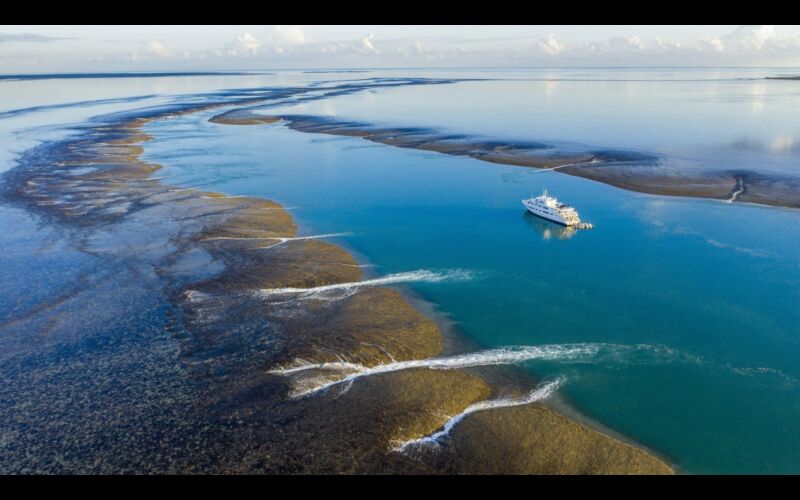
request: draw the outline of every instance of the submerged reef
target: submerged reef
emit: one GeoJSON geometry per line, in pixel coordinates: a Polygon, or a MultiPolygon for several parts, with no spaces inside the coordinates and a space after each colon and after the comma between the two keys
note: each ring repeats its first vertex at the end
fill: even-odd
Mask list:
{"type": "MultiPolygon", "coordinates": [[[[149,122],[232,104],[224,102],[120,114],[85,128],[65,140],[41,145],[23,154],[19,166],[5,174],[2,197],[62,231],[91,261],[78,289],[23,318],[1,326],[7,348],[0,359],[3,442],[0,452],[0,471],[7,473],[598,473],[671,473],[671,469],[655,455],[564,417],[537,399],[517,406],[488,405],[485,410],[472,412],[433,444],[399,452],[397,444],[435,434],[454,415],[500,397],[521,397],[528,391],[524,377],[515,385],[501,385],[491,374],[493,368],[431,367],[439,357],[453,355],[439,326],[383,280],[367,280],[351,254],[321,237],[299,236],[289,211],[269,200],[171,186],[154,177],[160,166],[142,161],[143,144],[151,138],[143,130],[149,122]],[[376,368],[409,360],[435,360],[392,371],[376,368]],[[363,374],[344,383],[334,383],[351,373],[363,374]]],[[[220,114],[216,123],[264,123],[237,112],[220,114]]],[[[464,151],[457,141],[443,141],[430,147],[464,151]]],[[[419,141],[410,133],[390,140],[383,130],[383,141],[419,141]]],[[[501,147],[483,146],[498,158],[509,153],[501,147]]],[[[311,122],[292,119],[290,127],[309,128],[311,122]]]]}

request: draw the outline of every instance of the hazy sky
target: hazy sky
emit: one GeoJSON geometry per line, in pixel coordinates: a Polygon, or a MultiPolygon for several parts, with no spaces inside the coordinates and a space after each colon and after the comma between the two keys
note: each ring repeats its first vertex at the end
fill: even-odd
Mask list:
{"type": "Polygon", "coordinates": [[[684,66],[800,66],[800,26],[570,26],[564,25],[542,26],[266,26],[21,26],[0,26],[0,73],[29,72],[141,71],[339,67],[437,67],[684,66]]]}

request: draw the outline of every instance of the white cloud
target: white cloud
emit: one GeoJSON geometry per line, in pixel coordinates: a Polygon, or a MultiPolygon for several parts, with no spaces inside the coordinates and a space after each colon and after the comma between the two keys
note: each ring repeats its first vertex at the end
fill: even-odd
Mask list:
{"type": "Polygon", "coordinates": [[[277,46],[282,47],[288,45],[295,45],[308,43],[311,41],[304,33],[301,26],[297,25],[274,25],[267,31],[266,38],[268,42],[277,46]]]}
{"type": "Polygon", "coordinates": [[[375,54],[376,55],[380,55],[380,52],[374,47],[372,43],[372,39],[374,38],[374,34],[370,33],[365,37],[360,40],[360,45],[362,49],[369,53],[375,54]]]}
{"type": "Polygon", "coordinates": [[[249,33],[245,33],[237,37],[236,42],[238,47],[243,50],[248,51],[252,51],[257,49],[262,45],[254,36],[249,33]]]}
{"type": "MultiPolygon", "coordinates": [[[[321,54],[330,55],[337,55],[342,57],[346,57],[351,59],[358,56],[367,56],[381,55],[381,52],[373,45],[372,40],[375,35],[371,33],[366,36],[358,40],[350,41],[341,41],[318,44],[308,44],[310,46],[301,51],[300,55],[312,56],[321,54]]],[[[407,55],[413,53],[415,48],[421,49],[421,45],[409,47],[400,45],[400,49],[390,50],[389,53],[394,54],[407,55]]]]}
{"type": "Polygon", "coordinates": [[[593,61],[604,57],[656,64],[660,61],[667,62],[718,64],[736,64],[769,61],[783,61],[789,58],[800,60],[800,33],[778,35],[774,26],[740,26],[726,35],[718,36],[707,36],[688,43],[666,40],[659,36],[645,39],[637,35],[610,38],[605,42],[590,42],[565,46],[556,41],[554,36],[539,40],[536,46],[540,55],[558,55],[560,59],[566,62],[582,61],[593,61]]]}
{"type": "Polygon", "coordinates": [[[171,51],[168,50],[160,41],[156,40],[152,40],[145,45],[145,52],[149,54],[154,55],[158,57],[168,57],[172,55],[171,51]]]}
{"type": "Polygon", "coordinates": [[[739,27],[732,32],[722,37],[707,37],[700,40],[698,45],[701,50],[711,51],[719,53],[724,52],[732,54],[753,54],[757,53],[772,54],[789,53],[800,50],[800,33],[781,36],[776,35],[774,26],[768,25],[745,25],[739,27]]]}
{"type": "Polygon", "coordinates": [[[646,48],[644,43],[640,37],[636,35],[632,35],[624,38],[622,37],[613,38],[609,40],[609,49],[613,52],[629,53],[632,52],[643,52],[646,48]]]}
{"type": "Polygon", "coordinates": [[[800,56],[800,33],[788,36],[785,29],[780,36],[772,26],[742,26],[725,35],[711,36],[679,41],[654,35],[644,38],[636,34],[599,41],[563,44],[553,33],[543,38],[480,38],[433,36],[408,38],[381,39],[379,44],[375,43],[375,32],[360,38],[316,42],[307,36],[302,26],[275,25],[266,27],[260,32],[245,32],[219,48],[200,51],[178,52],[168,50],[160,41],[154,40],[136,54],[129,56],[128,60],[145,60],[155,58],[201,59],[222,65],[235,65],[237,60],[250,59],[249,65],[270,63],[309,66],[337,64],[359,66],[375,65],[380,55],[380,64],[389,66],[422,65],[466,65],[478,60],[494,64],[551,64],[553,60],[568,65],[602,64],[603,60],[618,64],[623,63],[652,65],[665,64],[735,64],[754,61],[779,61],[800,56]]]}
{"type": "Polygon", "coordinates": [[[671,42],[663,40],[661,37],[657,36],[655,38],[655,44],[653,50],[659,53],[667,53],[681,50],[683,45],[679,42],[671,42]]]}
{"type": "MultiPolygon", "coordinates": [[[[563,65],[567,66],[618,65],[669,66],[678,65],[701,66],[752,65],[797,66],[800,62],[800,31],[791,32],[798,27],[742,26],[725,32],[718,27],[697,28],[685,31],[672,27],[655,27],[651,30],[636,29],[639,34],[621,32],[616,38],[608,29],[593,39],[584,29],[560,27],[543,28],[517,27],[514,32],[484,33],[482,29],[463,27],[457,33],[438,27],[425,31],[376,28],[365,36],[354,28],[348,30],[333,30],[329,27],[309,27],[293,25],[276,25],[246,28],[227,27],[207,31],[210,37],[195,36],[204,29],[193,27],[191,32],[173,29],[145,30],[140,37],[123,39],[117,44],[86,44],[86,54],[70,48],[76,43],[66,40],[60,54],[51,54],[53,47],[62,43],[0,43],[0,61],[9,67],[22,57],[40,57],[54,68],[77,66],[118,66],[124,68],[145,68],[184,67],[215,69],[234,68],[358,66],[512,66],[563,65]],[[575,29],[582,31],[580,38],[574,34],[575,29]]],[[[34,36],[0,32],[0,42],[33,40],[34,36]]],[[[67,31],[58,35],[84,35],[67,31]]]]}
{"type": "Polygon", "coordinates": [[[709,37],[702,39],[698,42],[701,50],[705,50],[713,52],[722,52],[725,50],[725,46],[721,39],[717,38],[709,37]]]}
{"type": "Polygon", "coordinates": [[[558,42],[553,34],[551,34],[545,39],[540,39],[537,43],[537,48],[542,52],[546,54],[552,55],[556,55],[562,52],[566,48],[562,44],[558,42]]]}
{"type": "Polygon", "coordinates": [[[407,57],[426,54],[427,52],[422,42],[417,40],[413,43],[399,46],[394,49],[400,56],[404,58],[407,57]]]}
{"type": "Polygon", "coordinates": [[[300,26],[293,26],[275,25],[270,27],[262,34],[264,38],[260,39],[248,32],[238,35],[235,40],[227,44],[220,50],[211,51],[215,56],[225,55],[235,57],[247,57],[259,55],[265,56],[283,54],[292,47],[310,43],[310,39],[305,35],[300,26]]]}
{"type": "Polygon", "coordinates": [[[246,32],[241,35],[237,36],[235,40],[227,45],[224,50],[224,53],[232,56],[254,54],[264,45],[251,34],[246,32]]]}
{"type": "Polygon", "coordinates": [[[774,26],[768,25],[746,25],[740,27],[725,37],[726,44],[739,49],[748,50],[762,50],[775,36],[774,26]]]}

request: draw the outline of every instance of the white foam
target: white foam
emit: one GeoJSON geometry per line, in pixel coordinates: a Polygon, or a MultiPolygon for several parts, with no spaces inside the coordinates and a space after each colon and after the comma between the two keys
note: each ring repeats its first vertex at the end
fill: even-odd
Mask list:
{"type": "Polygon", "coordinates": [[[530,171],[534,174],[537,173],[552,171],[557,170],[568,167],[575,167],[598,163],[602,161],[596,158],[594,158],[587,162],[583,162],[567,164],[560,165],[552,167],[543,167],[539,169],[530,171]]]}
{"type": "Polygon", "coordinates": [[[299,237],[278,237],[268,238],[266,239],[278,240],[278,243],[264,247],[260,248],[265,249],[271,248],[292,241],[297,241],[337,237],[349,236],[353,233],[345,232],[342,233],[332,233],[316,235],[305,236],[299,237]]]}
{"type": "Polygon", "coordinates": [[[350,370],[358,372],[363,375],[366,375],[368,368],[360,364],[343,361],[336,361],[317,364],[299,364],[295,366],[270,370],[267,373],[283,375],[288,375],[313,369],[330,370],[336,370],[340,371],[345,370],[350,370]]]}
{"type": "Polygon", "coordinates": [[[347,296],[359,288],[379,286],[412,282],[429,282],[433,283],[448,280],[463,280],[471,278],[472,273],[464,270],[452,270],[444,272],[434,272],[426,270],[413,271],[391,274],[383,277],[354,282],[339,283],[308,288],[299,288],[289,287],[258,290],[258,294],[264,297],[287,295],[296,295],[302,298],[323,298],[331,292],[343,292],[347,296]]]}
{"type": "Polygon", "coordinates": [[[729,202],[727,203],[732,203],[736,200],[738,196],[744,192],[745,186],[743,178],[737,178],[737,182],[735,188],[736,188],[729,199],[725,201],[729,202]]]}
{"type": "Polygon", "coordinates": [[[204,238],[203,241],[216,240],[277,240],[278,243],[264,247],[258,247],[262,249],[274,247],[274,246],[291,241],[306,240],[346,236],[350,235],[352,233],[331,233],[327,234],[314,235],[299,237],[221,237],[214,237],[204,238]]]}
{"type": "Polygon", "coordinates": [[[337,385],[350,383],[364,377],[415,368],[442,369],[457,369],[484,366],[518,364],[534,360],[575,363],[656,364],[678,361],[697,362],[694,357],[682,354],[666,346],[641,344],[627,345],[599,343],[576,343],[572,344],[549,344],[534,346],[505,347],[452,356],[400,361],[370,367],[350,362],[340,357],[339,361],[327,363],[312,363],[299,359],[289,366],[272,369],[268,373],[294,377],[291,397],[299,397],[316,393],[337,385]],[[313,372],[305,376],[304,372],[313,372]]]}
{"type": "Polygon", "coordinates": [[[328,376],[313,377],[296,381],[291,397],[297,397],[313,394],[339,384],[348,383],[357,379],[369,376],[416,368],[443,369],[456,369],[481,366],[516,364],[532,360],[569,360],[574,361],[589,360],[596,356],[604,344],[555,344],[553,345],[530,346],[511,348],[502,348],[446,357],[399,361],[369,367],[344,361],[316,364],[299,364],[289,367],[270,370],[268,373],[283,375],[290,375],[311,370],[322,370],[344,372],[351,372],[343,377],[332,379],[328,376]]]}
{"type": "Polygon", "coordinates": [[[221,236],[219,237],[212,237],[204,238],[200,241],[224,240],[273,240],[278,238],[272,237],[225,237],[221,236]]]}
{"type": "Polygon", "coordinates": [[[243,198],[250,197],[247,195],[234,195],[214,196],[210,196],[202,195],[204,196],[200,196],[200,198],[207,199],[213,199],[218,200],[222,199],[235,198],[243,198]]]}
{"type": "Polygon", "coordinates": [[[500,408],[524,405],[549,398],[565,380],[563,377],[558,379],[542,383],[524,396],[519,398],[505,398],[483,401],[470,405],[459,414],[448,419],[439,431],[424,437],[409,440],[398,444],[393,449],[398,452],[406,452],[413,448],[433,445],[438,446],[441,439],[449,434],[453,428],[467,416],[476,412],[500,408]]]}

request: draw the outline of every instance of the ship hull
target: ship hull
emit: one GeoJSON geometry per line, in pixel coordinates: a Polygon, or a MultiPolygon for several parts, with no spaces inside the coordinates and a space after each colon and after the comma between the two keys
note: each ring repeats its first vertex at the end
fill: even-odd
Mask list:
{"type": "Polygon", "coordinates": [[[532,205],[526,204],[523,200],[523,205],[529,213],[550,221],[554,222],[567,227],[572,226],[557,214],[552,214],[545,210],[539,207],[532,205]]]}

